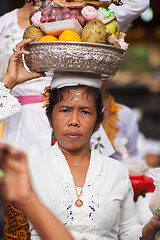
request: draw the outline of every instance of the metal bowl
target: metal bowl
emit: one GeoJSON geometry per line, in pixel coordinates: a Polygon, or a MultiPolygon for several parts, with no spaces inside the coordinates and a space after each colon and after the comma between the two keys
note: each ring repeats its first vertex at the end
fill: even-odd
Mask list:
{"type": "Polygon", "coordinates": [[[30,52],[30,54],[25,56],[25,60],[26,64],[31,71],[46,72],[58,71],[56,72],[80,72],[93,73],[101,75],[105,75],[108,79],[114,76],[120,67],[122,61],[125,54],[124,50],[120,48],[105,44],[100,44],[81,42],[63,42],[57,41],[53,42],[47,41],[49,42],[33,42],[25,46],[24,49],[30,52]]]}

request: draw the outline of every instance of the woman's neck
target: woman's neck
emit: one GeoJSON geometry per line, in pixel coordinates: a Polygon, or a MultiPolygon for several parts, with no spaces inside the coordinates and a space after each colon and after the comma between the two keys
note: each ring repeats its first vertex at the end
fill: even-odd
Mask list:
{"type": "Polygon", "coordinates": [[[74,152],[69,152],[65,150],[60,148],[63,153],[65,157],[69,167],[74,181],[76,185],[76,186],[83,187],[85,182],[86,177],[90,161],[91,153],[91,152],[88,145],[88,148],[86,148],[81,151],[77,151],[73,153],[74,152]]]}
{"type": "Polygon", "coordinates": [[[30,14],[34,11],[34,7],[32,6],[28,3],[26,3],[23,7],[19,9],[17,15],[18,13],[18,23],[20,28],[25,30],[30,24],[29,19],[30,14]]]}
{"type": "Polygon", "coordinates": [[[60,149],[63,153],[68,162],[72,162],[73,160],[77,161],[81,161],[79,160],[83,161],[88,160],[89,162],[91,153],[90,146],[89,144],[79,149],[75,149],[74,151],[63,147],[63,145],[62,145],[58,142],[57,142],[60,149]]]}

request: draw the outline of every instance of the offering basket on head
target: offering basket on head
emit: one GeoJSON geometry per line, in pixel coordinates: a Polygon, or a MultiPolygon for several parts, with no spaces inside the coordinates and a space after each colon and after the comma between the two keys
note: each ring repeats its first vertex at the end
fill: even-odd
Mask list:
{"type": "MultiPolygon", "coordinates": [[[[30,71],[45,72],[75,72],[94,73],[98,75],[104,75],[106,79],[111,79],[119,69],[126,51],[121,48],[118,39],[120,35],[120,28],[115,20],[114,22],[114,23],[118,30],[113,34],[116,39],[116,45],[110,43],[109,39],[111,33],[106,33],[107,24],[116,19],[113,12],[109,10],[108,6],[112,3],[120,5],[121,1],[120,0],[100,1],[92,1],[88,0],[84,1],[69,0],[43,0],[37,8],[30,19],[32,26],[38,28],[43,34],[55,36],[59,41],[46,41],[44,42],[40,39],[25,46],[24,49],[30,52],[30,54],[25,56],[25,61],[30,71]],[[67,30],[74,30],[80,39],[80,41],[76,40],[59,40],[60,34],[67,30]],[[85,29],[85,28],[88,23],[90,25],[85,29]],[[88,40],[88,32],[90,36],[88,40]],[[92,31],[94,27],[94,31],[92,31]]],[[[27,32],[27,38],[29,37],[27,32]]]]}
{"type": "Polygon", "coordinates": [[[79,42],[60,42],[57,41],[53,42],[34,42],[27,45],[23,48],[31,53],[25,56],[25,60],[26,64],[31,71],[44,72],[77,72],[94,73],[100,75],[104,75],[110,80],[116,73],[120,67],[122,61],[125,54],[124,50],[118,47],[114,47],[106,44],[102,44],[79,42]]]}

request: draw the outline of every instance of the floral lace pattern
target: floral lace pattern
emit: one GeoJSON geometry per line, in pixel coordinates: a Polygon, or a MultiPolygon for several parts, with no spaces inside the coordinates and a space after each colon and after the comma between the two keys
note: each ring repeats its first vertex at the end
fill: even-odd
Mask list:
{"type": "Polygon", "coordinates": [[[17,113],[21,110],[21,105],[18,101],[18,99],[14,97],[10,94],[10,90],[9,89],[5,87],[4,83],[0,82],[0,122],[1,122],[12,116],[17,113]]]}
{"type": "MultiPolygon", "coordinates": [[[[65,185],[62,190],[61,198],[60,202],[59,207],[62,210],[58,212],[58,217],[70,231],[72,228],[72,231],[75,225],[76,227],[76,231],[80,232],[78,233],[82,233],[85,231],[94,231],[97,227],[97,225],[99,221],[99,219],[97,220],[95,216],[96,211],[100,204],[100,199],[98,194],[95,188],[94,187],[94,183],[100,174],[101,172],[101,167],[97,167],[94,162],[93,158],[91,158],[90,163],[90,167],[89,167],[91,171],[88,172],[85,183],[82,190],[81,200],[83,201],[87,197],[89,205],[86,206],[84,201],[84,206],[80,209],[75,206],[75,202],[77,198],[74,185],[74,181],[67,163],[65,158],[61,151],[59,149],[55,149],[59,151],[54,152],[58,158],[57,159],[59,167],[63,172],[64,177],[65,175],[65,185]],[[84,223],[83,224],[84,211],[86,216],[88,216],[88,222],[84,223]],[[79,215],[79,218],[77,218],[77,215],[79,215]]],[[[78,188],[78,192],[80,192],[81,188],[78,188]]],[[[97,152],[94,153],[97,155],[97,152]]]]}

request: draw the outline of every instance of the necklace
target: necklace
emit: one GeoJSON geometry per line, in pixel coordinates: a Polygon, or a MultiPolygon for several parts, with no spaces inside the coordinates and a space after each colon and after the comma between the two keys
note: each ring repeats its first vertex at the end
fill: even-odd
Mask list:
{"type": "Polygon", "coordinates": [[[77,197],[78,198],[75,202],[75,206],[79,207],[83,206],[83,203],[81,199],[80,201],[80,197],[82,193],[82,188],[79,194],[78,193],[77,188],[75,182],[74,183],[75,189],[77,197]]]}
{"type": "Polygon", "coordinates": [[[77,165],[75,166],[77,166],[81,163],[78,162],[73,164],[77,165]]]}

